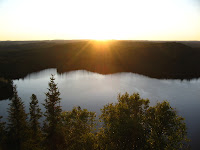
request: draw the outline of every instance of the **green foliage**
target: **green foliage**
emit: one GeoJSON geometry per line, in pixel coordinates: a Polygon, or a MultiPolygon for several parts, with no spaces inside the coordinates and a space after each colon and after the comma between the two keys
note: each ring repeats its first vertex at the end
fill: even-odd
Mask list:
{"type": "Polygon", "coordinates": [[[93,133],[94,129],[94,125],[95,117],[96,117],[94,112],[90,112],[86,109],[83,109],[83,110],[79,107],[74,107],[72,111],[67,111],[62,113],[63,124],[65,129],[66,147],[67,149],[72,150],[78,150],[76,149],[83,150],[90,150],[95,148],[95,136],[93,133]]]}
{"type": "Polygon", "coordinates": [[[149,101],[150,100],[141,99],[138,93],[129,96],[129,95],[130,94],[126,93],[125,94],[121,96],[120,94],[118,97],[118,103],[114,104],[109,104],[105,106],[104,107],[101,111],[102,111],[101,120],[104,122],[103,127],[98,135],[99,139],[99,145],[101,149],[134,149],[144,149],[144,144],[146,140],[146,127],[144,123],[145,121],[145,112],[148,107],[149,101]]]}
{"type": "Polygon", "coordinates": [[[13,97],[11,100],[10,107],[8,110],[8,115],[9,113],[8,119],[9,123],[8,124],[8,131],[9,147],[13,147],[11,149],[21,150],[26,149],[26,142],[28,138],[27,129],[28,131],[27,115],[25,112],[24,104],[21,99],[18,95],[16,87],[16,84],[13,88],[13,97]]]}
{"type": "Polygon", "coordinates": [[[39,107],[37,98],[35,94],[31,94],[33,95],[29,98],[31,99],[29,111],[30,118],[29,120],[29,124],[30,128],[29,126],[30,131],[29,129],[30,135],[29,133],[30,138],[29,145],[29,149],[37,150],[41,149],[41,147],[42,139],[43,139],[40,125],[39,120],[42,116],[41,109],[39,107]]]}
{"type": "Polygon", "coordinates": [[[148,137],[149,149],[164,149],[166,150],[171,149],[171,150],[187,148],[187,144],[188,140],[186,136],[187,134],[186,130],[186,126],[184,122],[184,118],[178,116],[176,111],[170,106],[168,102],[165,101],[161,103],[157,103],[157,105],[153,107],[150,107],[147,111],[146,118],[149,132],[148,137]]]}
{"type": "Polygon", "coordinates": [[[165,102],[159,103],[153,107],[149,107],[149,100],[141,99],[138,93],[133,93],[135,94],[129,96],[126,92],[123,96],[119,95],[118,99],[118,103],[114,104],[109,104],[105,106],[102,110],[101,120],[104,122],[103,126],[98,134],[98,140],[100,149],[121,149],[125,150],[134,149],[150,149],[154,150],[166,149],[180,149],[187,148],[187,144],[188,140],[186,136],[187,135],[185,123],[183,122],[183,118],[177,115],[176,111],[170,106],[168,102],[164,101],[165,102]]]}
{"type": "Polygon", "coordinates": [[[60,94],[60,93],[58,89],[57,84],[55,84],[55,79],[53,75],[52,75],[50,79],[48,91],[49,92],[45,93],[46,97],[45,101],[44,106],[46,110],[44,115],[46,118],[45,122],[44,123],[44,131],[46,134],[46,142],[48,149],[56,150],[57,149],[61,149],[63,144],[64,144],[64,138],[62,130],[61,114],[62,110],[60,104],[60,99],[61,101],[60,94]]]}
{"type": "Polygon", "coordinates": [[[49,92],[45,93],[46,97],[44,106],[46,110],[45,115],[46,119],[46,123],[48,124],[50,128],[54,128],[55,127],[61,122],[61,118],[60,118],[62,110],[60,104],[60,99],[61,101],[60,94],[60,93],[58,89],[57,84],[56,85],[54,81],[55,79],[53,75],[52,75],[50,79],[48,91],[49,92]]]}

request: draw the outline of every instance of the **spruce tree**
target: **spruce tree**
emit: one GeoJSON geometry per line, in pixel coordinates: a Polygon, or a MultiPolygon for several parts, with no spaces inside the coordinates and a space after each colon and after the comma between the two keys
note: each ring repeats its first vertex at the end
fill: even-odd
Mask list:
{"type": "Polygon", "coordinates": [[[0,117],[0,150],[3,150],[5,146],[6,130],[5,132],[5,122],[3,122],[1,121],[2,117],[1,115],[0,117]]]}
{"type": "Polygon", "coordinates": [[[18,95],[16,85],[13,88],[13,96],[11,99],[11,103],[8,105],[10,106],[8,110],[8,141],[10,149],[12,149],[21,150],[26,149],[27,133],[28,126],[27,121],[27,115],[25,112],[24,104],[21,99],[18,95]]]}
{"type": "Polygon", "coordinates": [[[42,134],[40,126],[39,120],[42,116],[42,114],[41,109],[40,109],[38,104],[38,100],[35,94],[31,94],[33,95],[29,98],[31,99],[29,111],[30,117],[29,123],[30,127],[30,142],[31,148],[28,149],[41,149],[42,134]]]}
{"type": "Polygon", "coordinates": [[[49,92],[45,93],[46,97],[45,101],[44,106],[46,110],[44,116],[45,114],[46,119],[44,123],[44,130],[46,134],[46,143],[48,147],[46,148],[54,150],[58,149],[62,149],[62,147],[64,143],[64,139],[62,131],[61,113],[62,111],[60,104],[60,99],[61,101],[60,94],[60,93],[56,83],[55,84],[55,79],[53,74],[50,78],[49,86],[48,91],[49,92]]]}

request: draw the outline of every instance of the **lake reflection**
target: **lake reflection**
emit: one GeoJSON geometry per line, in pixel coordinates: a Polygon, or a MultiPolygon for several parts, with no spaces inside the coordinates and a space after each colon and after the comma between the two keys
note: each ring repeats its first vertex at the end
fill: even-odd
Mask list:
{"type": "MultiPolygon", "coordinates": [[[[198,135],[200,135],[200,120],[199,116],[200,112],[200,79],[195,79],[190,81],[182,80],[164,80],[149,78],[145,76],[140,75],[131,73],[120,73],[108,75],[103,75],[82,70],[74,71],[62,74],[57,74],[56,69],[48,69],[39,72],[28,75],[26,78],[18,80],[14,80],[14,84],[16,84],[19,95],[22,99],[27,107],[25,108],[28,112],[28,107],[32,93],[36,94],[40,103],[44,103],[45,95],[44,93],[47,92],[48,82],[51,74],[54,74],[60,90],[62,99],[61,105],[63,110],[71,110],[73,106],[80,106],[83,108],[87,108],[88,110],[97,112],[97,116],[100,114],[100,110],[105,104],[113,102],[117,102],[117,97],[118,93],[122,93],[127,92],[131,95],[134,92],[139,92],[142,98],[149,98],[152,106],[159,101],[168,100],[173,107],[175,107],[179,114],[186,118],[187,128],[188,126],[189,135],[192,140],[192,145],[196,147],[198,144],[198,135]]],[[[6,110],[7,111],[9,100],[5,101],[0,101],[1,108],[0,111],[0,115],[7,116],[6,110]]],[[[39,106],[43,109],[42,105],[39,106]]]]}

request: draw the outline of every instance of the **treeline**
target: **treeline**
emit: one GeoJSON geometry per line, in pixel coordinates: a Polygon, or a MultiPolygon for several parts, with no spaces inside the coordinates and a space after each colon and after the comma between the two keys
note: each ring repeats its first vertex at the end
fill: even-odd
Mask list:
{"type": "Polygon", "coordinates": [[[189,147],[187,136],[186,126],[182,117],[177,115],[177,112],[165,101],[154,106],[149,106],[149,100],[140,98],[140,94],[136,93],[130,95],[127,93],[118,96],[118,102],[105,105],[101,111],[102,113],[98,121],[96,118],[95,112],[91,112],[86,109],[81,109],[81,107],[75,107],[70,111],[63,111],[60,105],[61,99],[59,89],[52,74],[48,87],[48,91],[46,94],[46,98],[43,104],[45,108],[45,112],[42,112],[39,106],[37,96],[33,94],[30,99],[29,113],[26,113],[24,104],[18,95],[16,87],[15,85],[13,89],[14,93],[9,105],[8,114],[8,123],[0,122],[0,149],[3,150],[105,150],[125,150],[136,149],[151,150],[188,149],[189,147]],[[45,118],[43,124],[40,123],[41,116],[45,118]],[[97,121],[101,122],[101,127],[97,128],[97,121]]]}
{"type": "Polygon", "coordinates": [[[8,80],[0,77],[0,100],[3,100],[11,98],[13,94],[13,85],[12,80],[8,80]]]}
{"type": "Polygon", "coordinates": [[[30,43],[23,43],[14,45],[10,44],[6,45],[0,45],[0,77],[3,77],[7,79],[16,79],[23,78],[28,74],[50,68],[56,68],[59,73],[61,73],[76,70],[85,70],[102,74],[108,74],[122,72],[131,72],[140,74],[155,78],[190,79],[200,77],[199,64],[200,66],[200,48],[193,48],[177,42],[170,42],[126,41],[115,40],[102,42],[92,41],[80,41],[75,42],[63,43],[40,42],[30,43]]]}

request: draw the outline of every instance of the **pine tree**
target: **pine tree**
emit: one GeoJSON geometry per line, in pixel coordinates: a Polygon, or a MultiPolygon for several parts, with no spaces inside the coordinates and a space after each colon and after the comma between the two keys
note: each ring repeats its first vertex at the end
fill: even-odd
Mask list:
{"type": "Polygon", "coordinates": [[[1,121],[2,117],[1,115],[0,117],[0,150],[3,150],[5,146],[5,139],[6,135],[4,134],[6,134],[5,127],[5,122],[3,122],[1,121]]]}
{"type": "Polygon", "coordinates": [[[11,149],[21,150],[26,149],[27,131],[28,126],[27,121],[27,115],[25,112],[24,104],[21,99],[18,95],[16,87],[16,84],[13,88],[13,96],[11,100],[10,106],[8,110],[8,131],[8,136],[9,134],[8,140],[9,146],[11,146],[10,150],[11,149]]]}
{"type": "Polygon", "coordinates": [[[31,99],[29,111],[30,117],[29,123],[30,127],[30,145],[31,145],[29,149],[41,149],[42,135],[41,129],[40,126],[39,120],[42,116],[41,109],[39,107],[37,98],[35,94],[31,94],[33,95],[29,98],[31,99]]]}
{"type": "Polygon", "coordinates": [[[62,131],[61,113],[62,111],[60,104],[60,99],[61,101],[59,89],[58,88],[56,83],[55,85],[55,79],[53,74],[50,78],[49,86],[48,91],[49,92],[45,93],[46,97],[45,101],[44,106],[46,110],[44,116],[45,114],[46,119],[44,123],[44,130],[46,134],[46,143],[48,147],[48,149],[56,150],[57,149],[62,149],[62,146],[64,142],[64,139],[62,131]]]}

